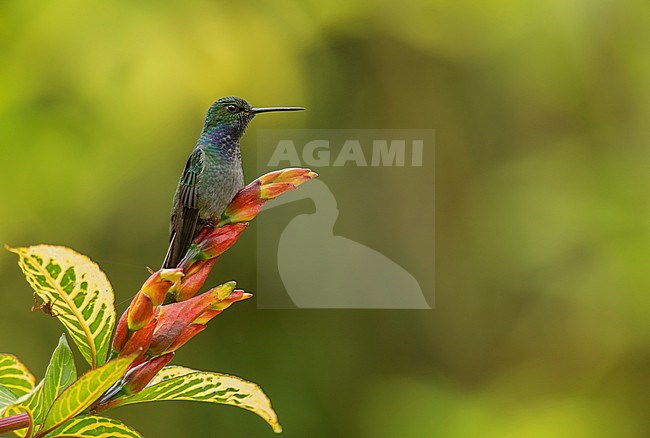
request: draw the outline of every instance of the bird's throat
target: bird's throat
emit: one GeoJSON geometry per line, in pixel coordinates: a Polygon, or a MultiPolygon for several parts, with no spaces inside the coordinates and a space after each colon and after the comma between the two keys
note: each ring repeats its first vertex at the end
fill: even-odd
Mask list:
{"type": "Polygon", "coordinates": [[[205,150],[210,155],[216,155],[226,161],[231,161],[240,160],[240,146],[239,141],[242,134],[237,129],[230,125],[218,125],[220,126],[211,127],[204,129],[198,141],[198,146],[205,150]]]}

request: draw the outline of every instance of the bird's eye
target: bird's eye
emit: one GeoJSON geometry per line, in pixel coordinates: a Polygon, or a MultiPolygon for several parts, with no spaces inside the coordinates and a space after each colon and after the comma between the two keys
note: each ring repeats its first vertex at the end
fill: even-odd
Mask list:
{"type": "Polygon", "coordinates": [[[239,110],[239,108],[235,105],[231,104],[226,106],[227,111],[228,111],[233,114],[238,112],[239,110]]]}

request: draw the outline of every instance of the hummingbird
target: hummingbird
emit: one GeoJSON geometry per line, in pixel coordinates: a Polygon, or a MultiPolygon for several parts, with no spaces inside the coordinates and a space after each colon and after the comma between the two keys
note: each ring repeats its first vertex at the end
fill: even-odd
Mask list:
{"type": "Polygon", "coordinates": [[[173,199],[170,224],[170,242],[162,268],[175,268],[183,258],[193,240],[203,227],[216,223],[227,206],[244,184],[244,179],[241,159],[240,140],[250,122],[257,114],[269,112],[305,110],[301,107],[273,107],[255,108],[242,98],[231,96],[218,99],[209,107],[201,133],[194,149],[190,155],[183,170],[173,199]]]}

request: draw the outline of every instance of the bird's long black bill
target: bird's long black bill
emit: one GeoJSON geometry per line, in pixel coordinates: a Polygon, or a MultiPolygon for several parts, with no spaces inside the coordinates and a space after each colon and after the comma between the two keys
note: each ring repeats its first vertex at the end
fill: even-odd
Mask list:
{"type": "Polygon", "coordinates": [[[255,114],[267,112],[271,112],[292,111],[296,111],[305,110],[305,108],[301,107],[267,107],[263,108],[252,108],[248,111],[255,114]]]}

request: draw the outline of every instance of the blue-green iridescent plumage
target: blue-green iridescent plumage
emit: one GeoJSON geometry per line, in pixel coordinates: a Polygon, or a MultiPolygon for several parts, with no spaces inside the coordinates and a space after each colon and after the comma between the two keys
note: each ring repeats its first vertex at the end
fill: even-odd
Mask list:
{"type": "Polygon", "coordinates": [[[172,268],[178,265],[200,229],[218,219],[228,204],[244,184],[243,172],[241,163],[240,140],[250,122],[258,113],[276,111],[290,111],[304,109],[297,107],[254,108],[243,99],[236,97],[225,97],[214,102],[208,110],[202,131],[195,148],[189,158],[182,173],[173,201],[170,225],[170,243],[162,268],[172,268]]]}

